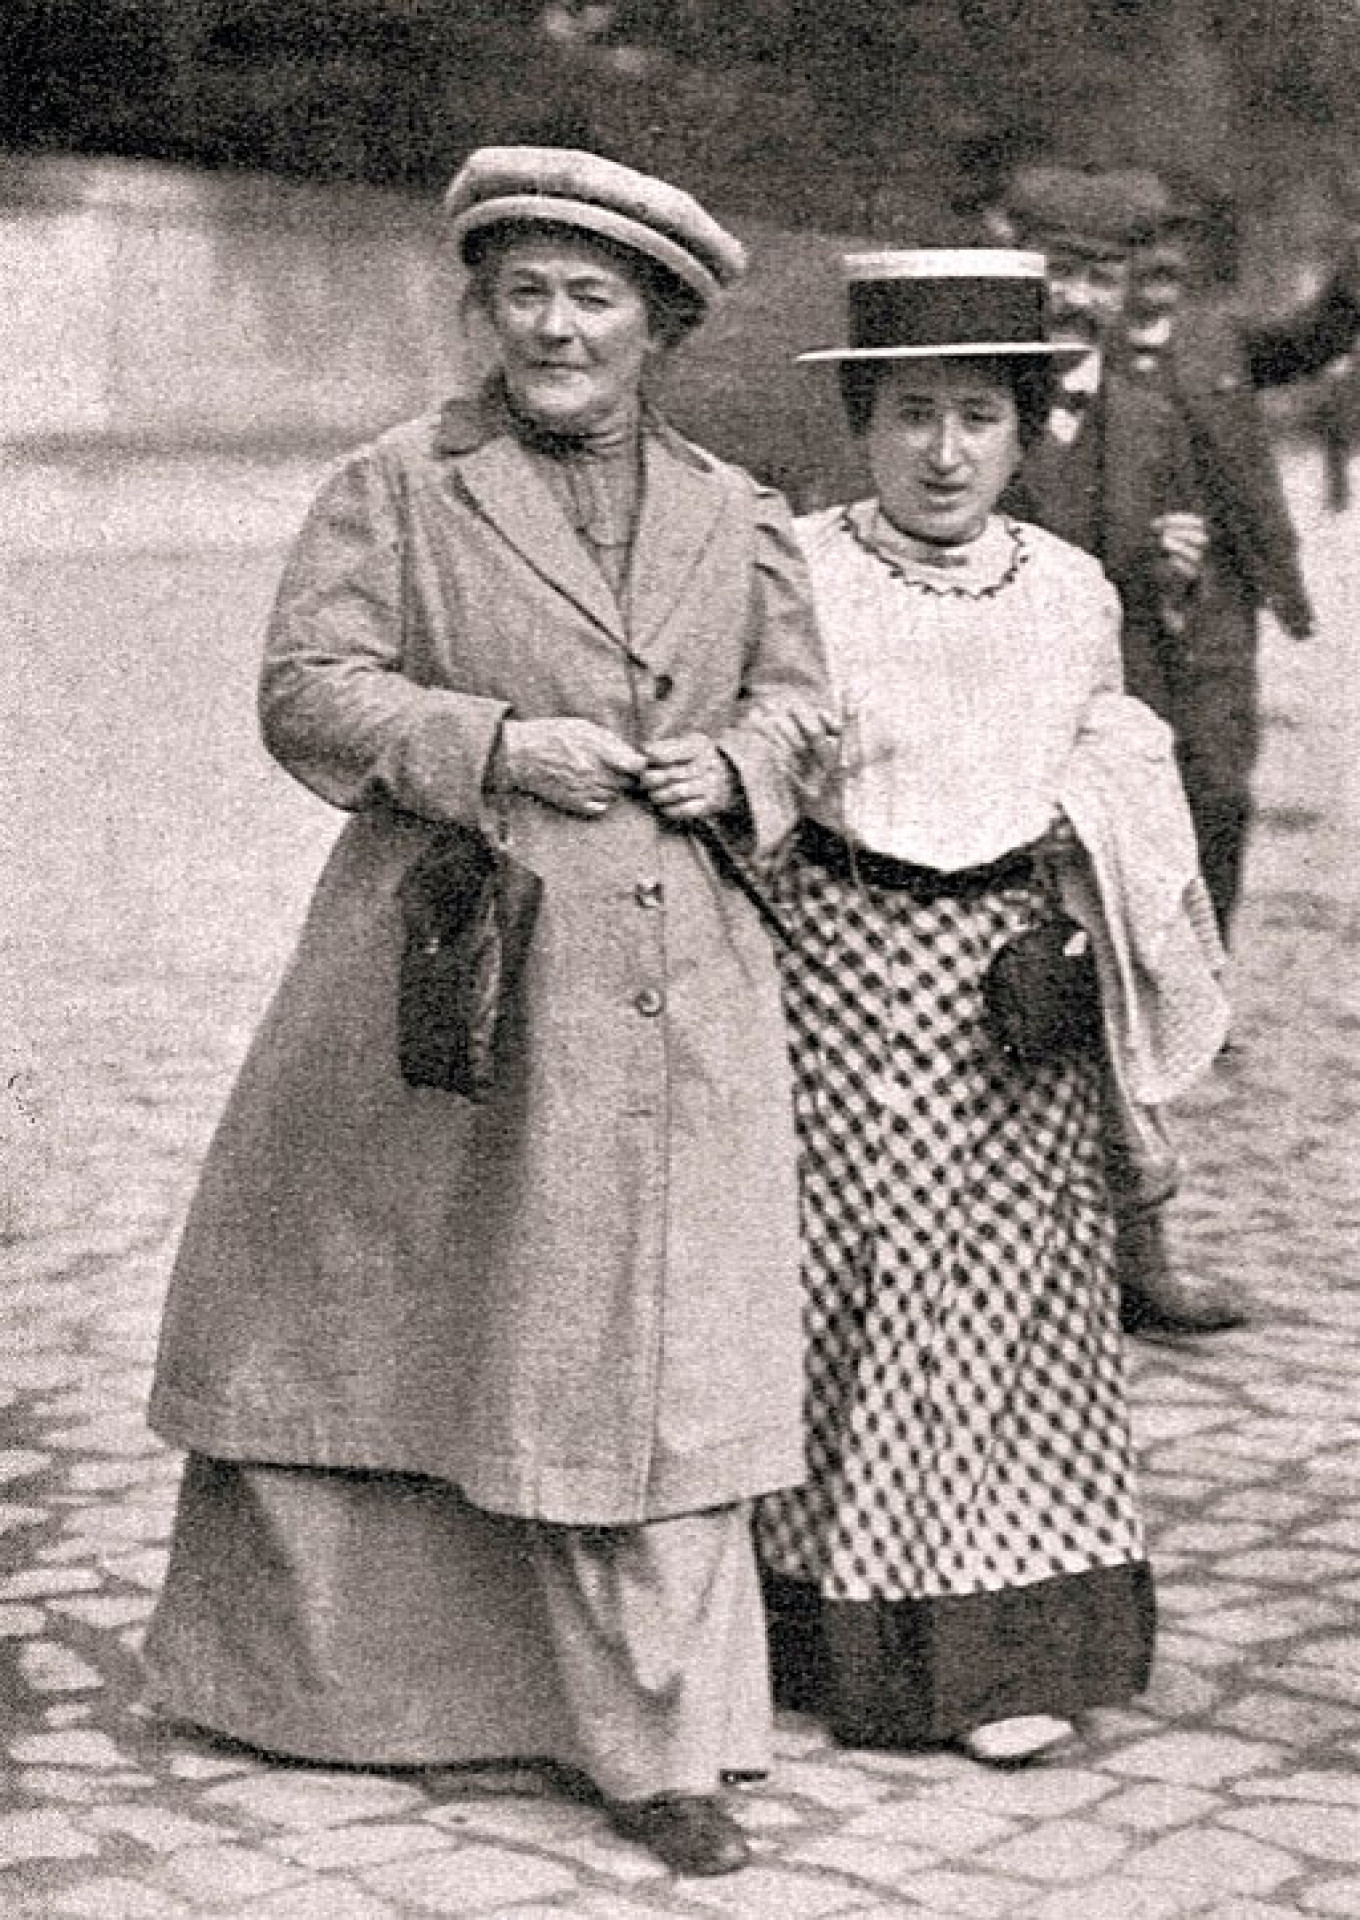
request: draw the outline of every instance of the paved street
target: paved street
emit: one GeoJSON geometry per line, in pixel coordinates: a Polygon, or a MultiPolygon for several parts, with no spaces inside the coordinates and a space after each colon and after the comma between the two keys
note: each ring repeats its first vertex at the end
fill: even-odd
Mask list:
{"type": "Polygon", "coordinates": [[[18,641],[0,698],[0,871],[6,876],[0,971],[0,1693],[7,1768],[0,1809],[0,1915],[135,1920],[222,1914],[260,1920],[385,1920],[412,1915],[776,1917],[926,1915],[1082,1920],[1360,1914],[1360,1432],[1354,1408],[1360,1237],[1360,715],[1353,609],[1360,608],[1360,526],[1320,512],[1315,458],[1289,463],[1324,631],[1308,648],[1267,637],[1268,742],[1248,905],[1240,927],[1234,1046],[1179,1119],[1190,1168],[1175,1232],[1187,1262],[1243,1280],[1256,1302],[1251,1327],[1224,1337],[1132,1353],[1142,1464],[1164,1620],[1154,1683],[1135,1711],[1098,1715],[1063,1761],[1001,1776],[953,1755],[863,1755],[831,1747],[812,1722],[784,1718],[776,1777],[739,1795],[759,1864],[731,1880],[678,1882],[606,1831],[597,1813],[511,1774],[377,1774],[284,1767],[149,1720],[137,1708],[137,1646],[161,1574],[178,1464],[145,1430],[142,1413],[167,1262],[208,1131],[288,943],[334,822],[263,763],[250,706],[259,620],[310,469],[146,468],[111,489],[97,471],[14,470],[6,602],[18,641]]]}

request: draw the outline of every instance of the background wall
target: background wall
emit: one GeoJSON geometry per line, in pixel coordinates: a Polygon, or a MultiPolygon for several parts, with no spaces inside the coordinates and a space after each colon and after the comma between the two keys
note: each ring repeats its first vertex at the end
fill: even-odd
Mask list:
{"type": "Polygon", "coordinates": [[[435,202],[361,186],[340,192],[258,176],[204,173],[150,163],[103,159],[10,157],[0,160],[0,336],[6,373],[0,389],[0,444],[36,446],[68,443],[297,445],[351,440],[422,405],[457,371],[456,280],[439,246],[435,202]]]}

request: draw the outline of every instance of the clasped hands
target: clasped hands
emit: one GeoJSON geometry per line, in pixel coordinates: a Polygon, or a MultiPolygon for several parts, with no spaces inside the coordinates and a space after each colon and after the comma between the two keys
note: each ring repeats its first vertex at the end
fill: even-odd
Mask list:
{"type": "Polygon", "coordinates": [[[679,823],[711,818],[729,809],[737,798],[738,784],[734,768],[708,736],[696,732],[653,742],[644,750],[636,749],[610,730],[582,717],[506,721],[502,731],[499,772],[503,784],[578,817],[599,818],[622,796],[643,797],[665,818],[679,823]]]}

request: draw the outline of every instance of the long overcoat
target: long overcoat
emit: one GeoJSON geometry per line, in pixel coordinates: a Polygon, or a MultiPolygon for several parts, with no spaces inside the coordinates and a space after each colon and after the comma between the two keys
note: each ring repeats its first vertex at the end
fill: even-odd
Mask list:
{"type": "Polygon", "coordinates": [[[453,402],[441,415],[398,427],[348,461],[320,493],[285,571],[267,643],[260,700],[266,744],[295,777],[353,815],[324,871],[295,955],[250,1053],[209,1153],[171,1282],[151,1422],[167,1440],[220,1458],[418,1472],[451,1482],[485,1509],[565,1523],[622,1524],[739,1499],[802,1477],[797,1201],[786,1050],[769,934],[694,838],[629,797],[587,822],[520,794],[506,802],[511,849],[545,884],[523,988],[523,1024],[503,1087],[484,1105],[402,1081],[395,1048],[401,878],[440,820],[497,827],[486,774],[502,719],[580,715],[634,742],[698,730],[715,737],[739,773],[755,852],[773,849],[795,818],[788,709],[825,700],[822,653],[783,500],[657,425],[645,435],[643,497],[625,608],[572,530],[539,465],[487,409],[453,402]]]}

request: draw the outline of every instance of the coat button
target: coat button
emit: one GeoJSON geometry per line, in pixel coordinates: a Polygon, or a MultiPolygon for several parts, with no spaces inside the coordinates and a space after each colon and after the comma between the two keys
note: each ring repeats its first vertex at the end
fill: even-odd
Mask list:
{"type": "Polygon", "coordinates": [[[671,675],[664,673],[658,673],[653,680],[653,693],[656,700],[663,701],[670,697],[674,689],[674,681],[671,675]]]}
{"type": "Polygon", "coordinates": [[[645,908],[653,908],[661,905],[663,898],[663,886],[659,880],[644,880],[638,882],[635,888],[635,898],[638,905],[645,908]]]}
{"type": "Polygon", "coordinates": [[[656,1016],[662,1011],[664,1004],[664,997],[658,989],[649,987],[639,991],[635,997],[635,1006],[643,1016],[656,1016]]]}

